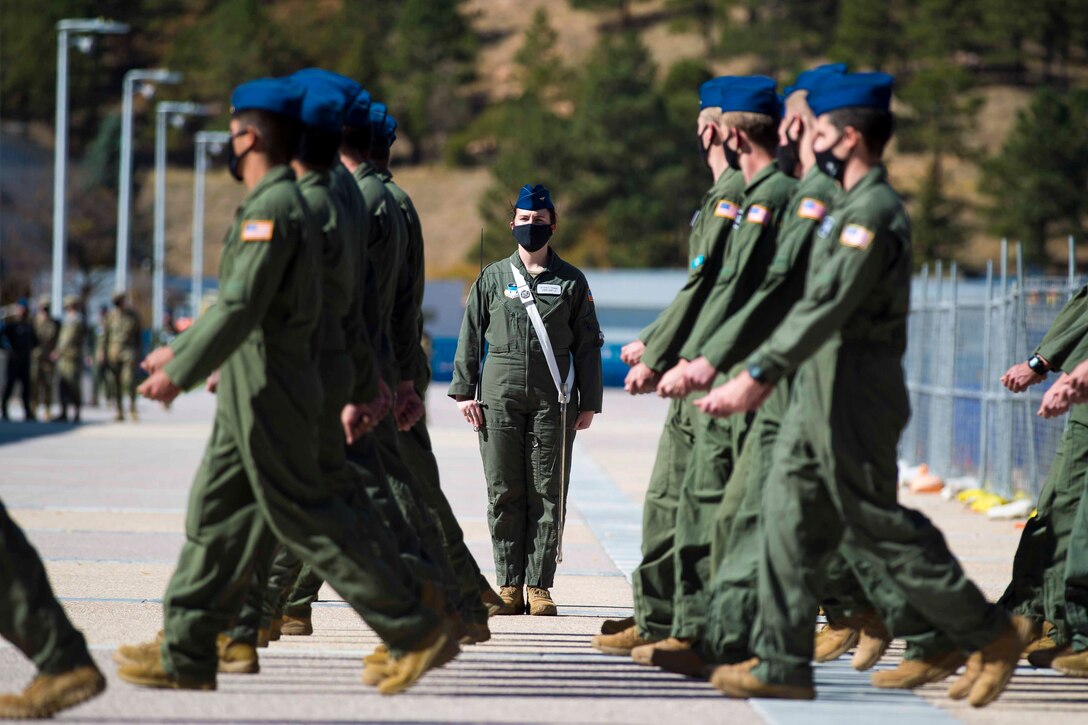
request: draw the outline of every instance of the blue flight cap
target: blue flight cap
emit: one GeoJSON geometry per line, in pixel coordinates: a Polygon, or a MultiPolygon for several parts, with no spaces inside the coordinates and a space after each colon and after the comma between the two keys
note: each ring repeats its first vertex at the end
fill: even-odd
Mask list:
{"type": "Polygon", "coordinates": [[[722,90],[729,85],[733,78],[729,76],[721,76],[709,80],[700,85],[699,92],[700,110],[710,107],[715,107],[720,108],[722,104],[722,90]]]}
{"type": "Polygon", "coordinates": [[[721,106],[723,113],[736,112],[744,112],[768,115],[777,118],[781,117],[781,107],[774,79],[764,76],[739,76],[732,77],[732,81],[726,86],[722,88],[722,102],[721,106]]]}
{"type": "Polygon", "coordinates": [[[346,97],[346,103],[351,103],[362,89],[361,85],[354,80],[344,75],[323,69],[311,67],[299,70],[292,74],[289,78],[308,88],[314,85],[336,88],[346,97]]]}
{"type": "Polygon", "coordinates": [[[298,119],[306,125],[331,134],[339,134],[342,129],[347,106],[347,101],[343,93],[334,87],[321,84],[311,84],[305,91],[298,119]]]}
{"type": "Polygon", "coordinates": [[[799,91],[810,91],[813,85],[825,74],[844,75],[847,71],[847,64],[843,63],[833,63],[829,64],[824,64],[808,70],[801,71],[798,75],[793,85],[786,87],[783,97],[787,98],[793,93],[799,91]]]}
{"type": "Polygon", "coordinates": [[[300,113],[304,92],[302,87],[289,79],[279,78],[259,78],[242,84],[235,88],[231,96],[231,114],[247,110],[260,110],[298,118],[300,113]]]}
{"type": "Polygon", "coordinates": [[[555,210],[551,197],[550,191],[545,186],[538,184],[534,185],[526,184],[520,189],[518,199],[516,205],[516,209],[531,210],[535,211],[544,209],[555,210]]]}
{"type": "Polygon", "coordinates": [[[370,109],[372,101],[370,93],[366,90],[362,88],[348,108],[344,122],[344,125],[355,128],[363,128],[369,126],[370,122],[370,109]]]}
{"type": "Polygon", "coordinates": [[[373,102],[370,107],[370,119],[372,139],[379,142],[383,142],[387,145],[392,145],[396,138],[396,132],[397,124],[395,118],[388,112],[388,108],[386,104],[379,102],[373,102]]]}
{"type": "Polygon", "coordinates": [[[867,72],[863,73],[851,73],[840,75],[826,74],[815,83],[808,96],[808,103],[813,113],[817,116],[842,108],[859,107],[886,110],[890,109],[894,79],[892,75],[880,72],[867,72]]]}

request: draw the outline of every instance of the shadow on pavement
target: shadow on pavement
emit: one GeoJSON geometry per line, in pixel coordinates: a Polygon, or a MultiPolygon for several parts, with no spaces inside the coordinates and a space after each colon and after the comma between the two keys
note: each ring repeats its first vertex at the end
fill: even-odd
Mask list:
{"type": "Polygon", "coordinates": [[[101,423],[87,421],[77,424],[69,422],[52,422],[13,420],[8,421],[0,420],[0,446],[70,432],[81,426],[98,425],[101,423]]]}

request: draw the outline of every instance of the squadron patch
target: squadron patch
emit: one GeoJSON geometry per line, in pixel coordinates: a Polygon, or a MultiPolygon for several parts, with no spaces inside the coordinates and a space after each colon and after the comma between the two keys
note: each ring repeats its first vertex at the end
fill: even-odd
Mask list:
{"type": "Polygon", "coordinates": [[[798,217],[818,221],[823,219],[826,213],[826,206],[821,202],[812,198],[807,197],[802,199],[798,211],[798,217]]]}
{"type": "Polygon", "coordinates": [[[700,268],[705,262],[705,255],[699,255],[693,259],[691,263],[691,269],[694,270],[700,268]]]}
{"type": "Polygon", "coordinates": [[[820,226],[817,231],[817,236],[822,239],[828,237],[835,226],[836,223],[834,217],[830,216],[825,216],[820,226]]]}
{"type": "Polygon", "coordinates": [[[504,291],[504,295],[508,298],[513,299],[517,299],[518,297],[517,286],[513,284],[508,284],[504,291]]]}
{"type": "Polygon", "coordinates": [[[241,233],[241,242],[270,242],[273,236],[274,222],[271,220],[248,220],[243,223],[241,233]]]}
{"type": "Polygon", "coordinates": [[[868,249],[874,237],[874,233],[870,230],[862,226],[855,224],[850,224],[845,227],[840,237],[840,244],[862,250],[868,249]]]}
{"type": "Polygon", "coordinates": [[[746,222],[763,225],[767,220],[769,216],[769,212],[768,207],[756,204],[752,204],[749,208],[746,217],[746,222]]]}
{"type": "Polygon", "coordinates": [[[735,203],[726,199],[721,199],[715,207],[714,215],[719,217],[734,220],[737,218],[739,210],[739,206],[735,203]]]}

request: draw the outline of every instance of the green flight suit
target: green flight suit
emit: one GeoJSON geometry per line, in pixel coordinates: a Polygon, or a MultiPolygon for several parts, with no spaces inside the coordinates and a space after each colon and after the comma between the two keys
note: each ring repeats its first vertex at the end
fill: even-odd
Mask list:
{"type": "MultiPolygon", "coordinates": [[[[481,600],[483,578],[478,565],[465,543],[463,531],[441,486],[438,463],[434,455],[425,415],[409,431],[397,431],[398,443],[402,458],[422,487],[428,509],[438,524],[449,560],[461,589],[461,600],[466,604],[468,621],[487,622],[487,610],[481,600]]],[[[414,327],[414,334],[403,338],[406,347],[396,349],[402,380],[413,379],[415,390],[424,401],[431,381],[431,371],[429,358],[423,347],[423,303],[425,283],[424,242],[420,218],[409,195],[392,180],[392,173],[386,169],[378,173],[404,215],[408,233],[402,279],[398,289],[398,304],[394,312],[393,329],[403,326],[414,327]]]]}
{"type": "MultiPolygon", "coordinates": [[[[694,437],[692,422],[693,407],[688,399],[670,402],[643,506],[641,562],[632,574],[635,618],[640,634],[653,638],[667,638],[672,628],[675,579],[673,551],[679,490],[690,460],[694,437]]],[[[641,361],[655,371],[664,372],[673,367],[718,274],[725,245],[740,207],[744,185],[743,173],[727,168],[705,194],[693,219],[689,236],[688,277],[684,286],[665,310],[638,337],[646,345],[641,361]]]]}
{"type": "MultiPolygon", "coordinates": [[[[1088,650],[1088,486],[1084,486],[1082,492],[1069,538],[1064,577],[1064,621],[1061,625],[1061,641],[1070,644],[1075,652],[1083,652],[1088,650]]],[[[1080,405],[1075,408],[1085,408],[1080,405]]]]}
{"type": "MultiPolygon", "coordinates": [[[[743,447],[752,414],[743,414],[720,420],[696,410],[693,414],[694,441],[690,465],[681,484],[678,500],[674,554],[675,581],[672,637],[701,640],[705,629],[711,579],[711,550],[718,521],[725,511],[734,511],[739,507],[744,486],[726,487],[743,447]]],[[[775,254],[778,232],[788,215],[789,203],[798,181],[778,170],[777,163],[772,162],[755,174],[745,185],[743,204],[726,245],[720,272],[690,336],[681,351],[681,357],[691,360],[700,356],[703,346],[713,333],[730,319],[758,289],[775,254]]]]}
{"type": "Polygon", "coordinates": [[[507,259],[488,265],[469,292],[448,395],[473,397],[476,393],[481,336],[488,344],[480,388],[485,424],[478,433],[489,498],[488,519],[492,538],[498,585],[553,587],[561,517],[565,517],[563,481],[568,483],[576,415],[580,411],[600,412],[603,394],[600,348],[603,342],[591,292],[583,274],[551,250],[544,270],[533,278],[526,270],[517,250],[507,259]],[[576,377],[565,420],[561,420],[562,407],[529,314],[516,293],[511,265],[519,269],[533,293],[564,381],[572,364],[576,377]],[[562,452],[563,424],[566,429],[567,451],[562,452]],[[560,464],[565,454],[566,471],[560,464]]]}
{"type": "Polygon", "coordinates": [[[809,686],[812,682],[813,622],[817,596],[806,585],[806,577],[847,540],[875,571],[895,584],[922,616],[964,649],[978,649],[993,641],[1010,624],[1004,610],[990,603],[965,575],[937,529],[925,517],[898,504],[896,453],[899,437],[910,413],[901,362],[905,351],[912,262],[909,221],[900,199],[886,182],[886,169],[878,165],[838,198],[821,225],[813,248],[805,294],[748,363],[772,385],[796,369],[789,405],[775,446],[764,490],[763,544],[759,575],[758,613],[754,628],[754,649],[761,662],[752,673],[763,682],[809,686]]]}
{"type": "MultiPolygon", "coordinates": [[[[1044,485],[1038,496],[1036,516],[1028,520],[1022,532],[1014,560],[1011,581],[999,602],[1010,612],[1028,617],[1040,627],[1045,619],[1056,625],[1053,637],[1059,645],[1067,643],[1065,600],[1067,558],[1075,553],[1070,541],[1075,528],[1080,504],[1088,479],[1088,406],[1078,405],[1073,407],[1044,485]]],[[[1035,352],[1047,361],[1052,371],[1071,372],[1088,354],[1082,343],[1088,338],[1088,286],[1080,290],[1064,305],[1035,352]]]]}
{"type": "Polygon", "coordinates": [[[55,379],[56,366],[51,356],[56,349],[61,324],[47,313],[40,312],[33,317],[33,327],[39,343],[31,353],[31,403],[34,410],[44,405],[47,415],[52,405],[55,379]]]}
{"type": "Polygon", "coordinates": [[[55,675],[93,663],[83,636],[72,624],[54,595],[38,552],[30,543],[21,529],[11,518],[0,500],[0,634],[30,659],[41,673],[55,675]]]}
{"type": "MultiPolygon", "coordinates": [[[[125,395],[129,397],[130,409],[134,411],[136,406],[136,384],[137,366],[140,360],[140,322],[135,312],[130,309],[115,306],[107,313],[103,328],[103,344],[107,367],[112,383],[107,387],[115,398],[116,409],[120,415],[123,410],[123,402],[125,395]]],[[[183,335],[175,339],[182,340],[187,336],[183,335]]]]}
{"type": "Polygon", "coordinates": [[[57,356],[56,365],[58,380],[62,418],[67,416],[69,405],[74,408],[75,419],[79,420],[82,403],[82,381],[86,327],[81,316],[66,317],[61,326],[56,347],[57,356]]]}
{"type": "Polygon", "coordinates": [[[174,345],[175,356],[163,370],[181,389],[191,389],[215,369],[221,372],[212,434],[191,490],[183,549],[164,598],[163,667],[171,677],[213,681],[217,669],[216,636],[225,629],[242,605],[258,557],[278,540],[322,574],[395,652],[418,646],[438,625],[437,615],[420,604],[420,586],[398,559],[385,558],[343,492],[332,489],[320,473],[317,455],[322,389],[316,354],[321,301],[319,234],[287,166],[272,168],[247,195],[226,238],[220,263],[221,297],[174,345]]]}

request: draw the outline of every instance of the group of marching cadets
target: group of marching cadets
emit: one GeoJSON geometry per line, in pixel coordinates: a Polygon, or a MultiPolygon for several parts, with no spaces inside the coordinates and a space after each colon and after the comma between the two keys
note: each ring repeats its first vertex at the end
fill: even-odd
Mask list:
{"type": "MultiPolygon", "coordinates": [[[[1056,605],[1043,610],[1039,592],[1061,590],[1025,547],[1059,549],[1030,525],[1021,548],[1025,569],[1001,603],[990,603],[965,573],[930,520],[897,502],[897,444],[910,413],[903,368],[912,266],[910,221],[880,159],[894,131],[891,75],[850,72],[840,63],[804,70],[780,98],[773,79],[758,76],[714,78],[700,87],[699,145],[714,180],[691,224],[688,281],[672,302],[621,354],[631,368],[624,387],[632,394],[655,392],[671,401],[644,507],[643,559],[634,573],[634,617],[607,621],[591,643],[600,651],[708,680],[727,697],[814,699],[813,662],[829,661],[853,650],[853,667],[873,668],[896,636],[908,642],[899,666],[872,674],[874,687],[914,688],[959,674],[948,694],[980,708],[1000,696],[1025,650],[1064,646],[1065,658],[1079,656],[1071,620],[1059,624],[1056,605]],[[1044,618],[1052,623],[1050,647],[1042,640],[1044,618]],[[821,607],[829,623],[816,632],[814,623],[821,607]]],[[[1025,384],[1042,379],[1034,368],[1018,371],[1025,384]]],[[[1086,390],[1065,382],[1069,397],[1086,390]]],[[[1075,484],[1084,490],[1084,464],[1075,484]]]]}

